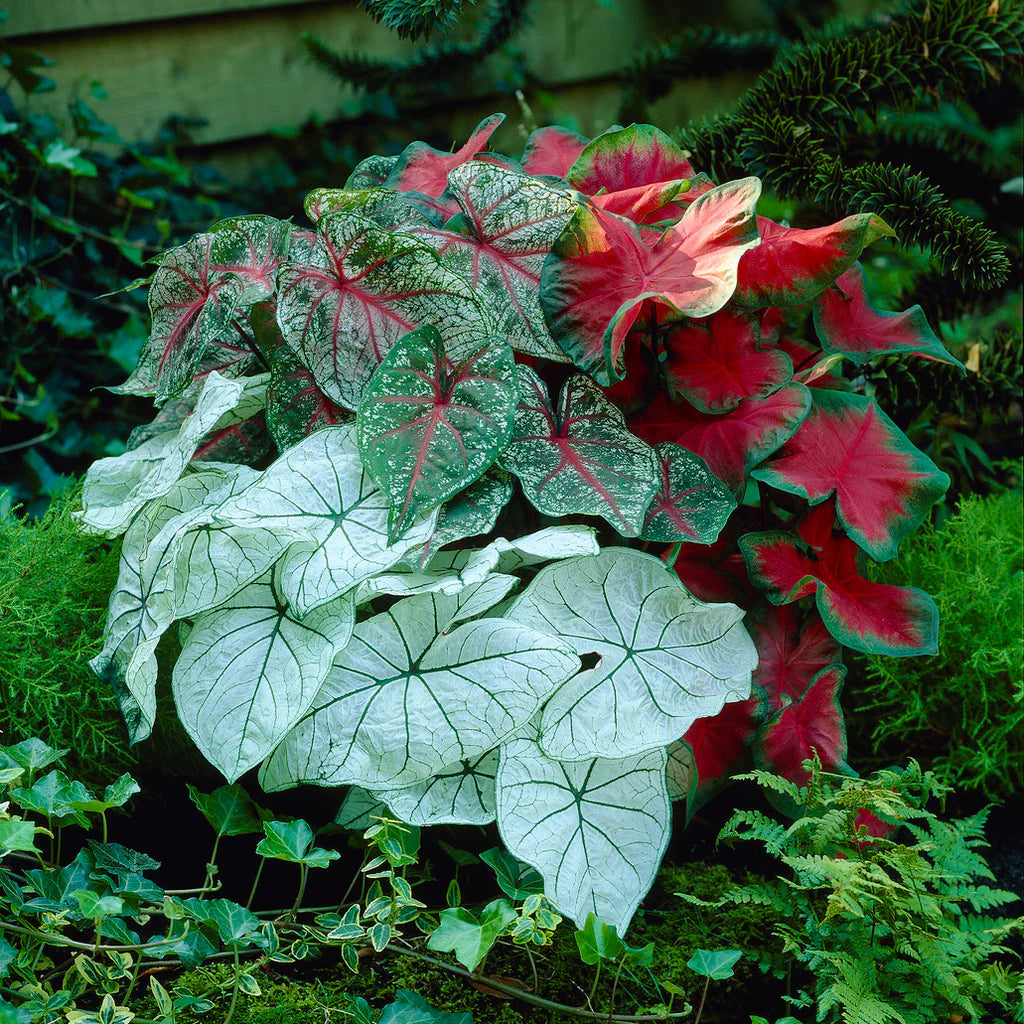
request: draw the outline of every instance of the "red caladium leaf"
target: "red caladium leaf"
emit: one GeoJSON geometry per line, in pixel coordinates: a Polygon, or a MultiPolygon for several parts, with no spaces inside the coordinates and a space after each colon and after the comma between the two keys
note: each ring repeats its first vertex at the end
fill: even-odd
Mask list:
{"type": "Polygon", "coordinates": [[[448,357],[440,334],[433,326],[424,326],[402,338],[383,360],[364,395],[357,416],[357,441],[363,465],[389,499],[389,543],[393,543],[410,522],[478,480],[505,448],[511,436],[518,396],[516,370],[512,350],[502,338],[491,338],[477,352],[455,363],[448,357]]]}
{"type": "Polygon", "coordinates": [[[606,396],[619,408],[627,414],[643,409],[651,402],[660,386],[660,377],[657,359],[649,344],[649,331],[633,330],[627,337],[623,350],[625,373],[624,377],[603,389],[606,396]]]}
{"type": "Polygon", "coordinates": [[[660,482],[659,462],[654,449],[628,431],[622,415],[589,377],[574,374],[564,384],[556,410],[540,377],[527,366],[519,366],[520,396],[512,442],[498,463],[520,478],[525,495],[542,513],[554,516],[582,514],[603,516],[622,534],[633,537],[640,532],[651,500],[660,482]]]}
{"type": "Polygon", "coordinates": [[[784,706],[758,730],[753,745],[755,763],[758,768],[774,772],[802,785],[810,778],[802,763],[816,752],[825,771],[846,771],[847,741],[845,723],[839,697],[847,669],[841,665],[831,665],[816,674],[800,697],[784,706]]]}
{"type": "Polygon", "coordinates": [[[697,719],[684,735],[683,740],[691,749],[695,768],[696,784],[691,783],[687,812],[689,818],[729,777],[745,769],[748,757],[748,746],[758,726],[756,698],[727,702],[718,715],[697,719]]]}
{"type": "Polygon", "coordinates": [[[625,128],[607,132],[592,140],[581,153],[568,172],[567,179],[572,186],[585,194],[593,196],[599,192],[614,193],[634,188],[694,177],[694,170],[681,149],[668,135],[652,125],[634,125],[625,128]]]}
{"type": "Polygon", "coordinates": [[[660,464],[660,485],[648,509],[640,536],[644,540],[668,542],[685,541],[700,544],[713,544],[736,505],[727,487],[715,477],[702,459],[676,444],[667,441],[656,448],[660,464]]]}
{"type": "Polygon", "coordinates": [[[586,147],[589,140],[578,133],[559,126],[549,126],[536,129],[527,138],[521,160],[522,168],[530,175],[547,175],[563,179],[580,154],[586,147]]]}
{"type": "Polygon", "coordinates": [[[430,323],[438,328],[450,357],[457,360],[475,352],[492,329],[490,314],[461,277],[444,266],[441,258],[427,243],[407,235],[391,232],[364,218],[337,211],[319,221],[318,236],[305,261],[286,263],[279,274],[278,319],[285,340],[312,374],[318,387],[336,404],[355,410],[374,370],[396,341],[415,328],[430,323]]]}
{"type": "Polygon", "coordinates": [[[869,398],[851,393],[814,389],[812,408],[797,431],[771,462],[753,471],[752,476],[778,489],[807,498],[814,506],[835,493],[839,518],[851,537],[879,562],[895,557],[900,541],[918,527],[949,486],[949,477],[935,466],[869,398]]]}
{"type": "Polygon", "coordinates": [[[783,530],[748,534],[739,539],[751,581],[763,589],[772,604],[786,604],[815,593],[817,608],[828,631],[841,643],[861,652],[905,656],[937,653],[938,615],[933,599],[920,589],[885,585],[865,579],[859,570],[857,546],[845,536],[833,534],[834,513],[831,503],[815,507],[798,527],[799,537],[783,530]]]}
{"type": "Polygon", "coordinates": [[[876,214],[856,214],[832,225],[809,229],[786,228],[766,218],[757,217],[762,244],[741,258],[734,302],[754,307],[791,305],[807,301],[821,292],[856,261],[865,247],[879,238],[896,234],[876,214]]]}
{"type": "Polygon", "coordinates": [[[817,387],[838,390],[849,390],[850,385],[840,374],[831,372],[838,367],[835,356],[828,356],[819,348],[791,338],[780,336],[769,342],[771,346],[786,354],[790,359],[794,367],[794,379],[811,387],[817,387]]]}
{"type": "Polygon", "coordinates": [[[271,379],[268,395],[267,422],[272,437],[278,449],[282,453],[316,430],[351,420],[352,413],[338,405],[319,389],[311,373],[301,364],[293,351],[286,346],[280,346],[271,357],[271,379]]]}
{"type": "Polygon", "coordinates": [[[387,187],[405,191],[418,192],[430,197],[440,197],[447,187],[448,173],[486,149],[488,140],[494,131],[505,119],[504,113],[496,113],[482,120],[462,147],[452,152],[440,151],[423,142],[417,141],[407,146],[390,170],[385,183],[387,187]]]}
{"type": "Polygon", "coordinates": [[[881,310],[871,304],[865,292],[863,267],[857,262],[814,300],[813,307],[814,327],[825,352],[841,354],[859,366],[877,356],[896,353],[910,353],[954,365],[966,374],[962,363],[950,354],[932,330],[921,307],[916,305],[900,313],[881,310]]]}
{"type": "Polygon", "coordinates": [[[605,386],[622,377],[622,347],[646,300],[654,298],[677,314],[693,317],[709,316],[725,305],[734,290],[739,257],[758,242],[753,209],[761,189],[757,178],[746,178],[714,188],[689,205],[680,221],[665,230],[651,246],[652,233],[628,220],[591,206],[580,207],[556,241],[542,271],[540,302],[552,336],[577,364],[605,386]]]}
{"type": "Polygon", "coordinates": [[[683,214],[683,208],[674,202],[689,191],[689,182],[683,179],[646,185],[610,193],[604,193],[590,198],[591,205],[641,224],[648,224],[657,221],[675,221],[683,214]]]}
{"type": "Polygon", "coordinates": [[[829,633],[815,609],[802,622],[796,605],[777,606],[762,603],[757,610],[749,615],[747,622],[759,653],[759,662],[751,683],[761,691],[766,705],[772,713],[799,697],[806,689],[812,678],[824,669],[841,661],[841,647],[829,633]]]}
{"type": "Polygon", "coordinates": [[[496,313],[496,332],[505,336],[513,347],[533,356],[567,362],[567,357],[550,336],[540,308],[538,294],[542,265],[553,243],[578,206],[571,197],[517,171],[473,160],[453,170],[449,176],[450,188],[463,213],[447,222],[444,229],[419,228],[412,232],[442,254],[448,267],[467,279],[477,295],[484,296],[496,313]]]}
{"type": "Polygon", "coordinates": [[[728,531],[721,534],[716,542],[711,545],[684,543],[676,554],[675,548],[667,549],[663,557],[667,559],[674,556],[673,568],[688,591],[699,600],[709,603],[732,603],[742,607],[749,606],[756,598],[757,592],[750,586],[743,557],[736,548],[736,538],[728,531]]]}
{"type": "Polygon", "coordinates": [[[777,350],[759,351],[757,321],[752,317],[730,307],[703,320],[685,322],[671,329],[664,338],[666,381],[671,392],[686,399],[701,412],[717,414],[735,409],[743,399],[764,397],[779,389],[792,378],[793,366],[788,356],[777,350]]]}
{"type": "Polygon", "coordinates": [[[742,493],[747,472],[784,444],[793,435],[811,407],[811,393],[801,384],[791,383],[762,399],[741,402],[737,408],[724,415],[702,414],[686,402],[673,402],[666,392],[660,392],[645,410],[630,419],[630,427],[639,436],[652,443],[672,440],[702,457],[715,475],[737,494],[742,493]]]}

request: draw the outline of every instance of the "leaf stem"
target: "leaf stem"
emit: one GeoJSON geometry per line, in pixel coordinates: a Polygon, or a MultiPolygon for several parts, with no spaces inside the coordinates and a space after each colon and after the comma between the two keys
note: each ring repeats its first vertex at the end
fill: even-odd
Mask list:
{"type": "Polygon", "coordinates": [[[702,994],[694,1024],[699,1024],[701,1019],[710,983],[710,975],[706,977],[702,994]]]}
{"type": "Polygon", "coordinates": [[[246,904],[246,909],[251,909],[252,904],[255,896],[265,862],[265,859],[261,858],[254,879],[246,904]]]}

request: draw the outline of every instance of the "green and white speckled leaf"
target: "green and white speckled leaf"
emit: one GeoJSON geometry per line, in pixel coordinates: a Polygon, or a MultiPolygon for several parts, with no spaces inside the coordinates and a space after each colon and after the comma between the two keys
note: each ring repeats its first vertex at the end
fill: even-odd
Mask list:
{"type": "Polygon", "coordinates": [[[280,564],[280,584],[283,596],[300,617],[397,563],[407,552],[422,545],[433,531],[435,511],[413,521],[399,543],[389,544],[387,534],[388,500],[364,471],[356,446],[354,424],[323,428],[287,451],[242,493],[223,504],[217,513],[217,521],[229,525],[272,530],[293,539],[280,564]]]}
{"type": "Polygon", "coordinates": [[[494,529],[499,515],[511,499],[514,488],[510,475],[500,470],[492,469],[472,485],[443,504],[439,510],[435,530],[424,549],[421,561],[425,564],[431,556],[447,545],[464,539],[489,533],[494,529]]]}
{"type": "Polygon", "coordinates": [[[499,753],[495,750],[446,768],[426,781],[397,790],[376,791],[371,795],[386,803],[392,814],[403,822],[420,826],[443,824],[462,824],[485,825],[495,820],[495,779],[499,753]]]}
{"type": "Polygon", "coordinates": [[[307,194],[304,203],[305,214],[315,224],[324,217],[338,211],[353,213],[372,220],[390,230],[407,231],[413,228],[435,226],[438,221],[436,212],[429,207],[417,203],[415,193],[406,193],[384,188],[375,188],[354,190],[346,189],[318,188],[307,194]]]}
{"type": "Polygon", "coordinates": [[[605,548],[599,555],[568,560],[543,568],[506,614],[509,618],[571,642],[578,654],[598,654],[599,663],[564,684],[544,707],[539,741],[551,757],[574,761],[598,756],[625,757],[668,744],[683,734],[696,718],[717,714],[726,701],[749,697],[752,670],[757,666],[757,649],[742,624],[743,610],[731,604],[705,604],[694,599],[661,560],[631,549],[605,548]]]}
{"type": "Polygon", "coordinates": [[[513,352],[502,338],[490,338],[477,352],[455,364],[447,358],[441,335],[429,325],[406,335],[388,352],[365,392],[357,416],[357,440],[363,465],[390,499],[389,536],[392,540],[403,532],[411,520],[436,507],[480,478],[505,448],[511,435],[518,391],[513,352]]]}
{"type": "Polygon", "coordinates": [[[592,912],[624,934],[639,903],[652,885],[670,834],[671,806],[666,787],[666,752],[662,748],[624,759],[598,759],[568,763],[550,759],[532,738],[516,738],[502,747],[496,783],[498,828],[505,845],[513,855],[536,868],[544,878],[544,894],[581,928],[588,914],[592,912]]]}
{"type": "Polygon", "coordinates": [[[451,629],[451,623],[476,589],[471,587],[454,596],[431,594],[400,600],[387,611],[358,624],[349,645],[337,655],[334,665],[313,704],[261,769],[261,785],[270,792],[303,782],[321,785],[358,784],[371,790],[399,788],[424,781],[461,760],[472,760],[491,750],[531,719],[555,688],[579,669],[579,659],[563,640],[503,619],[478,619],[451,629]]]}
{"type": "Polygon", "coordinates": [[[268,393],[267,424],[279,452],[284,452],[318,429],[351,421],[352,413],[333,402],[317,385],[312,375],[299,361],[298,357],[288,346],[282,345],[271,356],[271,381],[268,393]]]}
{"type": "Polygon", "coordinates": [[[337,404],[356,411],[371,376],[392,346],[410,331],[427,323],[438,328],[450,359],[460,361],[476,351],[493,331],[492,315],[460,276],[444,266],[441,257],[424,242],[411,236],[390,231],[365,218],[338,211],[319,221],[317,239],[302,262],[286,262],[279,275],[278,319],[285,340],[311,372],[319,388],[337,404]]]}
{"type": "Polygon", "coordinates": [[[185,641],[172,675],[172,689],[180,720],[206,758],[231,782],[265,758],[309,707],[329,671],[336,652],[349,641],[354,621],[354,605],[350,596],[339,598],[297,620],[288,612],[279,589],[269,573],[214,610],[199,615],[185,641]]]}
{"type": "Polygon", "coordinates": [[[367,190],[381,187],[398,161],[398,156],[387,156],[376,154],[365,158],[357,164],[344,186],[346,190],[367,190]]]}
{"type": "Polygon", "coordinates": [[[477,293],[484,293],[497,313],[496,329],[514,348],[532,356],[566,362],[570,359],[551,338],[540,307],[539,292],[542,265],[552,246],[578,206],[571,193],[555,189],[521,171],[482,161],[469,161],[449,172],[449,188],[463,211],[445,223],[443,229],[420,228],[413,231],[443,255],[448,266],[469,281],[477,293]]]}
{"type": "Polygon", "coordinates": [[[86,476],[82,497],[83,509],[78,515],[80,523],[87,531],[113,537],[120,534],[147,501],[166,495],[181,476],[200,443],[210,431],[236,421],[231,414],[242,400],[252,398],[252,381],[228,380],[211,372],[200,394],[194,411],[184,419],[179,430],[161,432],[138,447],[119,456],[101,459],[93,463],[86,476]]]}
{"type": "Polygon", "coordinates": [[[564,384],[556,410],[543,381],[530,367],[519,367],[520,397],[511,444],[498,463],[519,477],[526,497],[544,514],[554,516],[582,514],[602,516],[625,536],[636,536],[643,527],[645,516],[660,481],[659,461],[653,448],[630,432],[621,413],[589,376],[573,375],[564,384]]]}

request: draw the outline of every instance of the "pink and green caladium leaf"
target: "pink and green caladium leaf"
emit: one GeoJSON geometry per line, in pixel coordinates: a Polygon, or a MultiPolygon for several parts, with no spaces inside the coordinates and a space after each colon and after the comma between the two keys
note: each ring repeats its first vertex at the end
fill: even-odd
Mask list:
{"type": "Polygon", "coordinates": [[[818,295],[813,304],[814,326],[823,348],[828,353],[839,353],[857,365],[861,365],[878,356],[889,354],[908,353],[951,364],[966,373],[962,363],[950,354],[932,330],[922,309],[917,305],[898,313],[877,309],[866,296],[864,268],[856,262],[830,286],[818,295]]]}
{"type": "Polygon", "coordinates": [[[799,537],[785,530],[746,534],[739,541],[752,582],[764,590],[772,604],[786,604],[815,593],[817,609],[828,631],[841,643],[861,652],[899,656],[937,654],[938,615],[934,600],[921,589],[884,585],[864,578],[858,564],[859,548],[845,536],[833,534],[834,512],[830,502],[813,509],[798,527],[799,537]]]}
{"type": "Polygon", "coordinates": [[[206,233],[195,236],[189,242],[162,255],[149,290],[149,307],[152,319],[151,334],[140,355],[135,371],[123,385],[113,389],[116,393],[155,394],[158,403],[182,392],[194,380],[209,346],[222,339],[229,340],[236,331],[235,318],[253,304],[269,296],[274,292],[277,270],[284,258],[291,226],[270,217],[255,215],[223,220],[206,233]]]}
{"type": "Polygon", "coordinates": [[[566,682],[546,704],[540,726],[540,743],[549,756],[573,762],[596,756],[626,757],[678,739],[695,718],[718,713],[725,702],[749,696],[751,673],[756,664],[756,648],[742,625],[743,610],[728,604],[706,605],[693,598],[660,560],[632,549],[606,548],[598,555],[564,560],[543,568],[505,615],[511,619],[569,641],[580,655],[597,654],[599,663],[566,682]]]}
{"type": "Polygon", "coordinates": [[[78,515],[79,522],[87,531],[111,537],[119,535],[148,501],[166,495],[182,475],[203,439],[212,431],[239,420],[232,413],[241,403],[253,400],[266,385],[266,379],[228,380],[213,372],[204,385],[193,411],[183,420],[179,429],[162,431],[136,448],[118,456],[96,460],[86,475],[82,497],[83,509],[78,515]]]}
{"type": "Polygon", "coordinates": [[[344,185],[345,191],[359,191],[382,188],[388,177],[398,160],[398,156],[388,156],[377,154],[365,158],[358,163],[344,185]]]}
{"type": "Polygon", "coordinates": [[[761,399],[777,391],[793,377],[793,366],[786,353],[771,349],[760,351],[758,326],[755,318],[733,308],[727,308],[703,320],[683,322],[667,332],[664,339],[665,358],[664,369],[667,386],[674,396],[685,398],[701,413],[720,414],[733,410],[745,399],[761,399]]]}
{"type": "Polygon", "coordinates": [[[335,403],[318,387],[312,374],[302,364],[294,352],[287,346],[281,346],[271,357],[270,380],[267,403],[267,425],[279,452],[283,452],[314,432],[324,427],[339,425],[352,420],[352,413],[335,403]]]}
{"type": "Polygon", "coordinates": [[[364,467],[390,499],[389,541],[393,542],[416,519],[479,479],[509,443],[519,394],[513,352],[502,337],[488,338],[480,349],[456,363],[448,359],[442,339],[435,327],[426,326],[409,333],[394,346],[377,369],[363,397],[357,417],[357,440],[364,467]]]}
{"type": "Polygon", "coordinates": [[[435,248],[444,258],[446,265],[471,284],[475,293],[484,296],[494,311],[496,333],[505,336],[515,349],[537,357],[567,362],[567,357],[550,336],[541,311],[538,296],[542,266],[555,241],[579,204],[566,192],[559,191],[516,170],[472,160],[454,169],[449,176],[450,189],[462,211],[441,229],[421,228],[412,232],[435,248]]]}
{"type": "Polygon", "coordinates": [[[893,230],[876,214],[856,214],[834,224],[810,229],[788,228],[766,218],[757,217],[761,244],[741,258],[734,301],[741,305],[756,307],[793,305],[810,300],[824,290],[856,261],[865,247],[879,238],[895,236],[893,230]]]}
{"type": "Polygon", "coordinates": [[[669,542],[684,541],[702,544],[713,544],[737,504],[728,488],[712,474],[706,463],[698,456],[670,441],[656,447],[661,469],[660,485],[649,507],[640,536],[643,540],[669,542]]]}
{"type": "Polygon", "coordinates": [[[601,758],[568,763],[550,758],[533,738],[519,737],[502,745],[496,782],[498,829],[508,852],[538,870],[544,879],[544,894],[581,928],[591,912],[624,934],[638,905],[652,885],[669,839],[672,808],[665,783],[666,755],[663,747],[625,758],[601,758]]]}
{"type": "Polygon", "coordinates": [[[453,152],[442,152],[421,141],[416,141],[407,146],[391,169],[385,182],[386,187],[408,192],[418,192],[430,197],[439,197],[446,190],[450,172],[486,149],[488,140],[495,130],[505,119],[504,113],[498,113],[481,120],[465,144],[453,152]]]}
{"type": "Polygon", "coordinates": [[[388,499],[365,471],[357,449],[354,424],[324,428],[304,439],[281,456],[244,491],[222,504],[217,511],[218,522],[250,528],[263,527],[293,540],[278,566],[278,585],[285,600],[300,617],[356,587],[361,582],[393,566],[411,550],[422,546],[433,532],[436,510],[411,521],[405,534],[395,543],[388,541],[388,499]]]}
{"type": "Polygon", "coordinates": [[[749,471],[786,443],[806,417],[811,406],[811,393],[803,384],[790,383],[762,399],[742,401],[732,412],[719,415],[702,414],[687,402],[674,402],[666,391],[659,392],[647,408],[629,419],[629,428],[650,443],[673,441],[700,456],[718,479],[722,481],[737,495],[741,495],[749,471]]]}
{"type": "Polygon", "coordinates": [[[814,676],[798,698],[787,702],[758,730],[753,746],[756,767],[783,776],[802,785],[811,777],[802,764],[816,752],[825,771],[846,771],[847,740],[845,723],[839,697],[846,671],[843,665],[836,664],[824,668],[814,676]]]}
{"type": "Polygon", "coordinates": [[[576,132],[560,126],[545,126],[533,130],[527,139],[520,161],[525,172],[531,175],[564,178],[573,164],[588,144],[588,139],[576,132]]]}
{"type": "Polygon", "coordinates": [[[835,494],[839,518],[849,535],[877,561],[894,558],[901,541],[919,526],[948,488],[949,478],[923,453],[918,450],[873,400],[861,395],[814,388],[812,406],[805,420],[772,461],[752,471],[752,476],[780,490],[802,496],[815,506],[835,494]]]}
{"type": "Polygon", "coordinates": [[[635,537],[642,529],[649,504],[659,485],[660,471],[655,450],[628,431],[622,413],[608,401],[593,380],[583,375],[574,375],[564,383],[557,410],[552,404],[543,380],[530,367],[519,366],[520,397],[511,444],[499,460],[500,466],[519,477],[526,497],[543,514],[557,516],[580,514],[603,516],[621,533],[635,537]]]}
{"type": "Polygon", "coordinates": [[[336,656],[335,663],[311,707],[268,760],[261,773],[261,785],[270,792],[304,781],[320,785],[357,784],[371,790],[389,790],[424,782],[460,761],[474,760],[497,746],[528,722],[555,688],[579,669],[579,658],[565,641],[510,620],[485,618],[453,626],[478,589],[471,587],[451,596],[435,593],[401,599],[385,612],[359,623],[348,646],[336,656]]]}
{"type": "Polygon", "coordinates": [[[746,178],[711,189],[690,205],[681,219],[658,236],[628,220],[587,204],[579,208],[557,239],[542,271],[540,301],[550,332],[561,348],[605,386],[622,377],[622,350],[627,335],[637,319],[646,300],[654,299],[680,316],[703,317],[720,310],[731,297],[736,281],[736,269],[743,252],[759,243],[753,209],[761,190],[758,178],[746,178]]]}
{"type": "Polygon", "coordinates": [[[299,619],[287,608],[277,582],[268,573],[216,608],[198,616],[183,645],[172,675],[172,689],[180,720],[205,757],[231,782],[259,763],[272,751],[309,707],[330,669],[336,653],[348,643],[354,623],[354,606],[351,596],[336,598],[299,619]]]}
{"type": "Polygon", "coordinates": [[[419,826],[446,824],[486,825],[494,821],[496,816],[495,779],[498,763],[498,751],[494,750],[474,758],[446,767],[426,781],[396,790],[377,790],[372,795],[386,804],[393,815],[404,823],[419,826]]]}
{"type": "Polygon", "coordinates": [[[491,316],[467,282],[443,265],[443,259],[422,240],[387,230],[366,219],[339,211],[320,220],[317,239],[303,262],[288,263],[281,269],[278,317],[284,339],[310,371],[319,389],[337,404],[355,411],[375,369],[397,340],[415,328],[427,324],[435,326],[443,338],[449,358],[459,361],[479,349],[482,340],[494,331],[491,316]]]}

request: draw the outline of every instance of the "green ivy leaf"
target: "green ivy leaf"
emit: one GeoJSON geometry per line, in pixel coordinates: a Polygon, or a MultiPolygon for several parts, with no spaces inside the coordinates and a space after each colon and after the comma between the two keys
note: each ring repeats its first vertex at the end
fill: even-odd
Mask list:
{"type": "Polygon", "coordinates": [[[32,821],[15,820],[0,820],[0,857],[4,852],[15,851],[40,852],[34,843],[35,827],[32,821]]]}
{"type": "Polygon", "coordinates": [[[513,900],[522,900],[543,891],[543,881],[536,869],[521,861],[500,847],[495,847],[483,852],[480,857],[495,873],[497,882],[502,891],[513,900]]]}
{"type": "Polygon", "coordinates": [[[195,805],[214,829],[218,837],[258,833],[262,830],[262,822],[268,814],[253,801],[242,787],[236,783],[220,787],[209,794],[200,793],[192,784],[187,786],[190,798],[195,805]]]}
{"type": "Polygon", "coordinates": [[[74,176],[98,177],[98,169],[94,163],[81,155],[82,151],[75,147],[67,146],[62,140],[53,140],[43,152],[43,162],[48,166],[61,168],[67,170],[74,176]]]}
{"type": "Polygon", "coordinates": [[[439,927],[431,933],[427,945],[429,949],[454,953],[458,961],[471,971],[475,970],[501,933],[518,915],[506,899],[499,899],[487,904],[479,919],[470,911],[460,907],[441,911],[439,927]]]}
{"type": "Polygon", "coordinates": [[[468,1013],[444,1013],[433,1009],[423,997],[416,993],[406,990],[399,990],[396,994],[396,1000],[383,1010],[378,1024],[472,1024],[472,1016],[468,1013]]]}
{"type": "Polygon", "coordinates": [[[301,819],[290,822],[272,821],[263,823],[263,827],[266,837],[258,844],[256,851],[260,856],[306,865],[307,867],[326,868],[330,862],[340,857],[340,852],[318,847],[312,847],[313,833],[308,823],[301,819]]]}
{"type": "Polygon", "coordinates": [[[126,773],[105,788],[103,799],[94,798],[79,800],[72,800],[72,805],[75,809],[87,812],[101,813],[114,808],[123,806],[132,796],[140,791],[140,786],[130,774],[126,773]]]}
{"type": "Polygon", "coordinates": [[[228,943],[244,941],[250,939],[253,933],[259,930],[261,923],[258,917],[245,907],[226,899],[203,899],[192,898],[174,901],[191,918],[205,925],[213,926],[217,931],[222,941],[228,943]]]}
{"type": "Polygon", "coordinates": [[[616,961],[625,952],[626,948],[614,927],[607,924],[591,911],[587,916],[582,928],[575,931],[574,935],[581,959],[588,965],[594,965],[601,959],[616,961]]]}
{"type": "Polygon", "coordinates": [[[125,908],[123,900],[113,896],[104,896],[89,890],[75,890],[69,894],[71,899],[75,901],[83,918],[90,920],[123,915],[125,908]]]}
{"type": "Polygon", "coordinates": [[[742,952],[737,950],[711,951],[699,948],[685,965],[700,976],[715,980],[726,980],[734,975],[733,967],[742,956],[742,952]]]}

